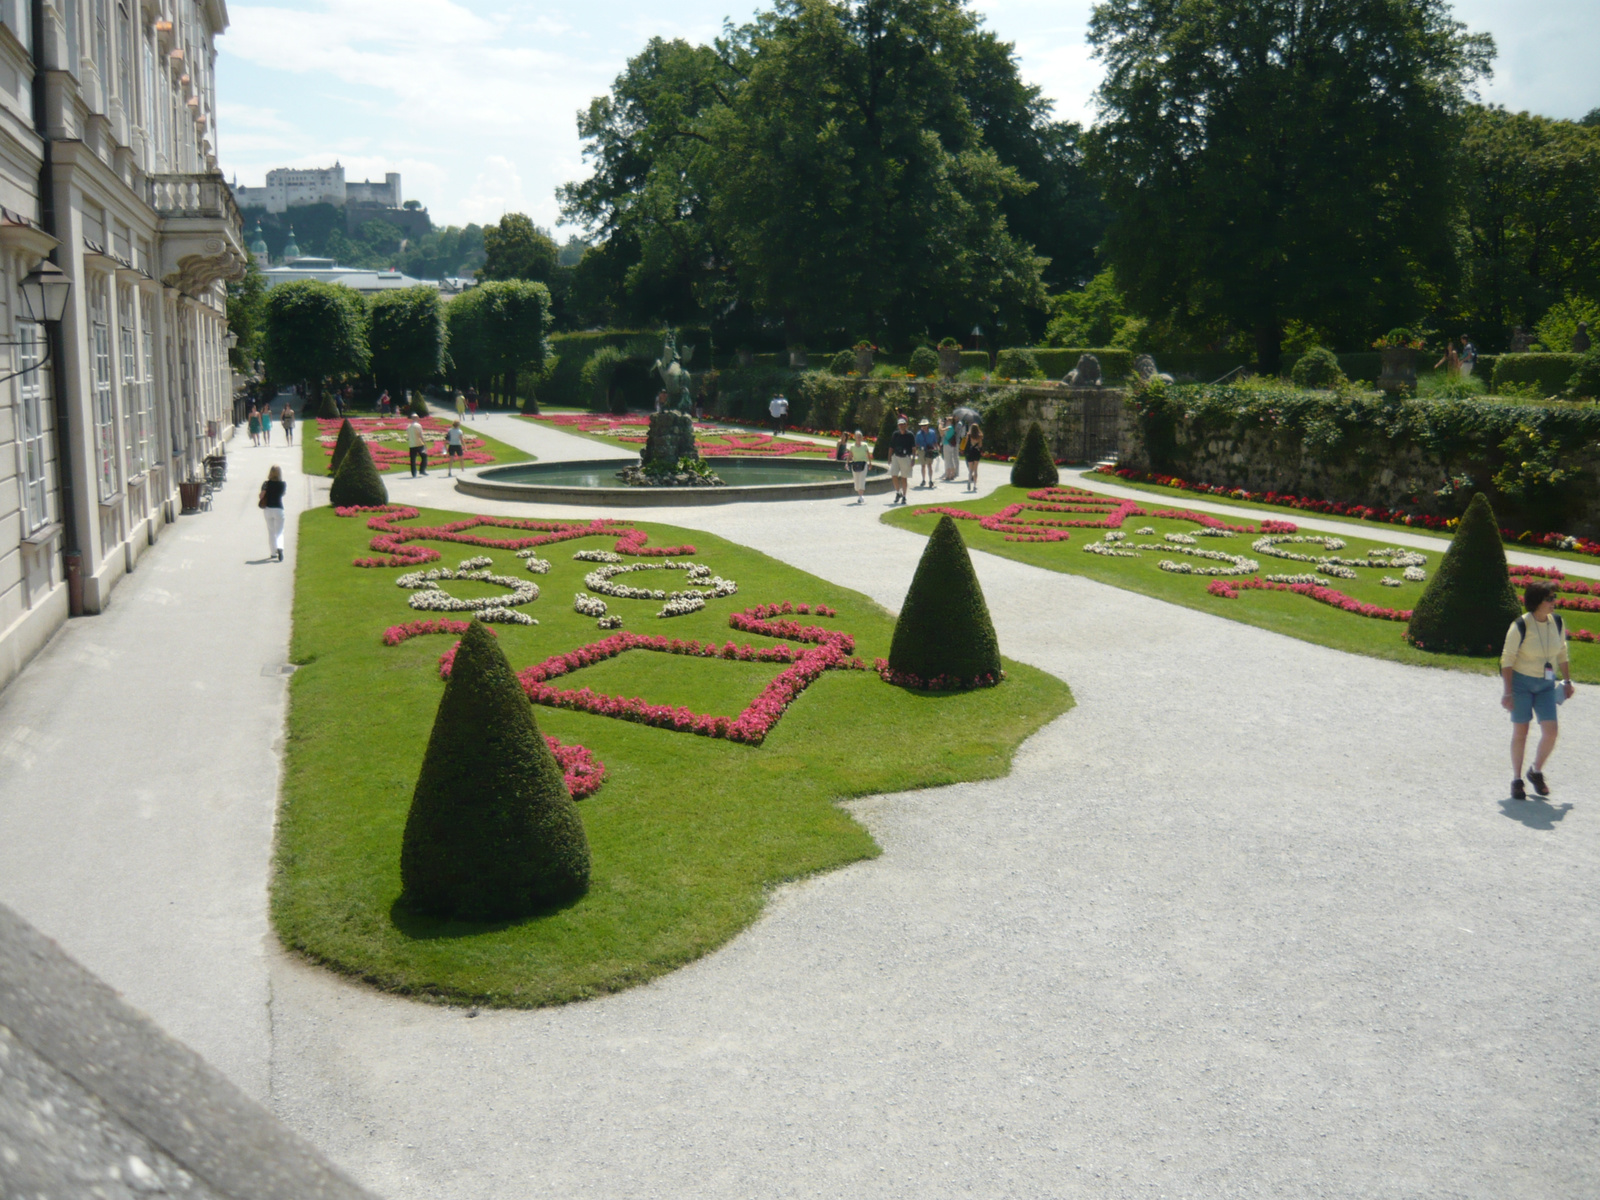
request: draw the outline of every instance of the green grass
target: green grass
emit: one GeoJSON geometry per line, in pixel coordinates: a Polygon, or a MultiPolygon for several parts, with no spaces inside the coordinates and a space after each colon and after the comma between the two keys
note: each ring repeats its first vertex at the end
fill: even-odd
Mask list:
{"type": "MultiPolygon", "coordinates": [[[[463,1003],[529,1007],[575,1000],[639,984],[717,948],[756,919],[772,886],[877,855],[868,833],[836,803],[840,798],[1002,776],[1022,740],[1072,705],[1067,686],[1041,671],[1011,662],[1004,685],[975,693],[929,697],[891,688],[870,671],[829,671],[796,701],[760,748],[556,709],[534,709],[542,731],[589,747],[609,770],[604,788],[580,804],[594,858],[591,889],[579,902],[529,920],[489,927],[419,919],[396,907],[402,827],[442,687],[435,664],[452,639],[426,635],[392,648],[379,642],[385,627],[420,617],[394,582],[400,571],[350,567],[372,536],[365,523],[318,508],[302,516],[297,575],[289,731],[272,900],[273,922],[284,944],[338,970],[396,992],[463,1003]],[[884,753],[894,746],[917,746],[915,754],[884,753]]],[[[740,584],[740,593],[689,616],[661,620],[652,601],[610,601],[632,631],[772,645],[772,639],[732,632],[726,615],[755,603],[787,600],[833,605],[840,615],[817,623],[853,632],[862,659],[888,654],[891,617],[871,600],[706,533],[649,525],[653,543],[695,543],[695,558],[740,584]]],[[[571,675],[572,684],[733,716],[782,668],[635,651],[571,675]]],[[[569,606],[589,565],[570,558],[580,548],[611,548],[614,538],[587,538],[545,548],[553,571],[538,578],[542,598],[527,607],[540,626],[494,626],[514,668],[606,636],[569,606]]],[[[521,573],[512,553],[434,542],[450,567],[466,556],[490,553],[499,572],[521,573]]],[[[465,582],[445,585],[462,596],[494,588],[465,582]]],[[[462,514],[424,511],[420,524],[455,519],[462,514]]]]}
{"type": "MultiPolygon", "coordinates": [[[[298,428],[302,435],[302,469],[306,475],[328,476],[332,442],[323,443],[318,440],[319,429],[315,418],[299,424],[298,428]]],[[[481,448],[494,455],[494,464],[478,464],[466,459],[466,467],[472,467],[534,461],[534,456],[491,437],[472,427],[471,421],[463,425],[464,432],[481,438],[481,448]]],[[[408,461],[402,458],[379,473],[393,473],[408,470],[408,461]]],[[[441,456],[431,455],[429,467],[444,467],[441,456]]],[[[330,436],[338,433],[339,422],[330,422],[327,432],[330,436]]],[[[442,409],[434,415],[444,416],[442,409]]],[[[354,414],[364,416],[374,416],[377,414],[354,414]]]]}
{"type": "MultiPolygon", "coordinates": [[[[1403,526],[1333,514],[1326,514],[1291,507],[1237,499],[1224,495],[1212,495],[1144,482],[1136,482],[1091,470],[1079,472],[1081,478],[1150,493],[1177,502],[1206,502],[1271,514],[1292,521],[1316,520],[1336,522],[1368,531],[1367,535],[1381,540],[1387,530],[1435,538],[1448,542],[1451,533],[1416,527],[1403,526]]],[[[1526,542],[1506,542],[1507,550],[1600,566],[1595,556],[1535,546],[1526,542]]],[[[1077,482],[1063,473],[1063,484],[1077,487],[1077,482]]]]}
{"type": "MultiPolygon", "coordinates": [[[[1498,660],[1432,654],[1413,648],[1403,640],[1404,623],[1358,616],[1290,592],[1245,591],[1234,601],[1208,595],[1206,578],[1171,574],[1156,567],[1164,554],[1146,550],[1139,559],[1109,558],[1084,552],[1083,546],[1100,538],[1100,529],[1071,529],[1071,540],[1064,543],[1007,542],[1001,534],[982,529],[975,521],[960,521],[961,532],[970,547],[1048,569],[1085,576],[1108,584],[1343,651],[1413,664],[1489,673],[1498,672],[1498,660]]],[[[1400,578],[1400,571],[1358,567],[1356,580],[1329,579],[1334,588],[1363,602],[1401,609],[1413,608],[1426,584],[1408,582],[1397,588],[1383,587],[1378,581],[1383,575],[1400,578]]],[[[1258,559],[1261,574],[1298,574],[1314,570],[1314,566],[1254,553],[1250,548],[1254,536],[1241,534],[1229,539],[1200,539],[1201,547],[1258,559]]],[[[1130,542],[1162,541],[1162,534],[1194,530],[1194,522],[1131,516],[1122,527],[1130,542]],[[1133,531],[1149,525],[1157,532],[1141,538],[1133,531]]],[[[1600,645],[1573,642],[1570,648],[1573,679],[1583,682],[1600,682],[1600,645]]],[[[938,519],[924,508],[908,507],[883,514],[883,521],[928,535],[938,519]]],[[[986,514],[1026,499],[1026,490],[1005,486],[981,500],[949,507],[986,514]]],[[[1341,557],[1362,559],[1369,548],[1398,543],[1353,535],[1342,535],[1348,546],[1336,552],[1341,557]]],[[[1600,614],[1562,610],[1567,628],[1600,631],[1600,614]]],[[[1314,544],[1284,547],[1300,553],[1328,553],[1314,544]]],[[[1430,576],[1444,552],[1426,551],[1430,576]]],[[[1092,518],[1087,514],[1040,514],[1043,518],[1092,518]]],[[[1195,565],[1212,565],[1196,558],[1195,565]]]]}

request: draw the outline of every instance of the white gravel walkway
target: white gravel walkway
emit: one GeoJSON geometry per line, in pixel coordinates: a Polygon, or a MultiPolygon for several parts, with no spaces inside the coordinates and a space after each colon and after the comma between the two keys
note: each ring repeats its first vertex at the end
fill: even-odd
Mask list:
{"type": "MultiPolygon", "coordinates": [[[[1506,801],[1505,724],[1494,679],[1352,657],[1091,582],[980,554],[974,557],[1006,652],[1067,679],[1079,706],[1028,742],[1008,779],[873,799],[854,805],[886,851],[882,858],[783,890],[757,925],[719,952],[640,990],[554,1011],[465,1013],[379,996],[276,953],[272,967],[272,1102],[280,1114],[376,1192],[392,1197],[1221,1197],[1571,1197],[1600,1194],[1600,916],[1595,695],[1585,691],[1564,711],[1564,742],[1551,767],[1556,803],[1506,801]]],[[[629,513],[713,531],[898,606],[922,540],[879,524],[877,499],[857,509],[830,501],[629,513]]],[[[498,416],[487,431],[548,458],[602,456],[595,444],[498,416]]],[[[479,511],[515,508],[456,496],[443,479],[391,480],[392,498],[479,511]]]]}

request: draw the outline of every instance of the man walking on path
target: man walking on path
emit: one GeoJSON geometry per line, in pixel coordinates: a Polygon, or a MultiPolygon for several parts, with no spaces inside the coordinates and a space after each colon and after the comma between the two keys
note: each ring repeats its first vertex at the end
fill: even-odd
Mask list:
{"type": "Polygon", "coordinates": [[[775,395],[769,405],[769,411],[773,422],[774,436],[782,435],[789,407],[788,401],[781,395],[775,395]]]}
{"type": "Polygon", "coordinates": [[[1555,614],[1556,590],[1545,582],[1531,582],[1524,591],[1525,614],[1514,621],[1508,629],[1501,657],[1501,671],[1504,687],[1501,705],[1511,713],[1513,725],[1511,752],[1514,771],[1512,799],[1527,800],[1522,774],[1526,743],[1532,718],[1536,715],[1540,725],[1540,737],[1528,778],[1541,798],[1551,793],[1542,769],[1552,752],[1558,736],[1557,706],[1574,694],[1562,617],[1555,614]],[[1555,682],[1558,668],[1562,683],[1555,682]]]}
{"type": "Polygon", "coordinates": [[[895,499],[891,501],[891,505],[907,503],[907,492],[916,446],[914,435],[910,432],[908,418],[900,415],[895,432],[890,435],[890,472],[895,491],[895,499]]]}
{"type": "Polygon", "coordinates": [[[934,461],[939,455],[939,443],[938,436],[926,418],[922,418],[914,437],[917,460],[921,470],[921,481],[918,488],[931,488],[935,486],[932,473],[934,461]]]}
{"type": "Polygon", "coordinates": [[[423,477],[427,475],[427,458],[425,437],[419,418],[414,416],[407,428],[408,456],[412,479],[417,477],[419,460],[423,477]]]}

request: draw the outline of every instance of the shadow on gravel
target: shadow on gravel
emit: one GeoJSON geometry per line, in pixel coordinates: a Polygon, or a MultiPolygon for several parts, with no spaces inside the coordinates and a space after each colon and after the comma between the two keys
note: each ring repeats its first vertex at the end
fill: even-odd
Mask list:
{"type": "Polygon", "coordinates": [[[1557,806],[1543,800],[1518,801],[1508,798],[1499,802],[1504,815],[1523,824],[1531,829],[1546,831],[1553,831],[1556,825],[1574,806],[1568,802],[1557,806]]]}

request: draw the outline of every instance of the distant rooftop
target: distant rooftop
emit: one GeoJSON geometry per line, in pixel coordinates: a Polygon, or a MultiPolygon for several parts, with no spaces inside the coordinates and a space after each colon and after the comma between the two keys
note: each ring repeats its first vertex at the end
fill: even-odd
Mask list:
{"type": "Polygon", "coordinates": [[[438,282],[414,278],[397,270],[370,269],[341,266],[332,258],[309,256],[294,256],[279,265],[263,270],[267,288],[286,282],[306,280],[318,280],[346,285],[364,294],[420,285],[425,285],[437,288],[441,286],[438,282]]]}

